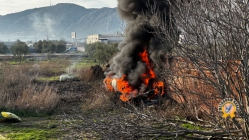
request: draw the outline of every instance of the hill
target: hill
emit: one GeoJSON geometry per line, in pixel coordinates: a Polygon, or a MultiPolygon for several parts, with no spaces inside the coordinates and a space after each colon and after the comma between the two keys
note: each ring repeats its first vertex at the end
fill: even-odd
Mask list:
{"type": "Polygon", "coordinates": [[[76,32],[78,39],[83,38],[90,34],[102,33],[103,34],[120,32],[121,28],[121,21],[118,15],[116,8],[103,8],[99,9],[95,8],[87,9],[81,6],[73,4],[66,3],[63,3],[52,6],[31,9],[16,13],[10,14],[4,16],[0,16],[0,40],[4,41],[20,39],[21,40],[41,40],[49,38],[50,39],[59,39],[63,38],[67,40],[71,40],[71,32],[76,32]]]}

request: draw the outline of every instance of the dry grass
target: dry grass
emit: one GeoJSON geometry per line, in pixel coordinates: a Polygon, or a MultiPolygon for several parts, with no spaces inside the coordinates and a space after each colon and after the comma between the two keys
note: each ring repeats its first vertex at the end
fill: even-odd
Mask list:
{"type": "Polygon", "coordinates": [[[91,86],[90,91],[87,92],[90,93],[83,96],[85,102],[83,103],[82,108],[84,110],[99,109],[103,109],[110,108],[113,104],[112,97],[113,99],[114,94],[106,91],[104,86],[102,82],[104,78],[104,77],[100,76],[103,74],[102,68],[101,70],[99,66],[96,70],[96,66],[90,66],[92,67],[87,67],[81,68],[78,72],[78,77],[83,81],[89,82],[91,83],[90,86],[91,86]]]}
{"type": "Polygon", "coordinates": [[[90,82],[91,88],[90,88],[91,90],[87,92],[90,93],[83,96],[85,102],[83,103],[82,108],[83,110],[102,109],[110,108],[112,105],[111,96],[113,96],[113,93],[107,92],[106,91],[102,82],[104,78],[104,77],[99,76],[104,73],[103,72],[102,69],[95,69],[96,66],[92,66],[88,67],[84,67],[79,70],[77,74],[79,79],[83,81],[90,82]]]}
{"type": "Polygon", "coordinates": [[[57,76],[62,74],[65,73],[66,69],[70,64],[70,62],[66,60],[58,60],[56,61],[42,61],[38,63],[40,64],[34,64],[32,67],[35,72],[40,76],[44,76],[46,77],[53,76],[57,75],[57,76]]]}
{"type": "Polygon", "coordinates": [[[61,69],[62,65],[66,64],[57,63],[60,65],[56,65],[51,63],[42,63],[40,64],[31,64],[9,65],[3,65],[1,68],[2,72],[0,82],[1,80],[0,87],[0,108],[4,108],[7,110],[30,111],[34,111],[37,113],[50,111],[55,108],[60,99],[60,97],[53,91],[53,87],[47,86],[41,86],[33,83],[34,79],[35,79],[40,75],[51,75],[58,74],[58,72],[55,72],[54,69],[61,69]]]}
{"type": "Polygon", "coordinates": [[[59,95],[52,91],[53,87],[45,86],[45,88],[43,89],[37,89],[40,88],[36,85],[29,85],[29,86],[23,89],[15,100],[13,97],[8,100],[6,100],[4,105],[2,106],[5,108],[9,108],[12,110],[22,110],[35,111],[36,113],[45,112],[49,112],[53,110],[56,106],[58,103],[60,99],[59,95]]]}
{"type": "Polygon", "coordinates": [[[103,68],[98,65],[94,65],[96,66],[85,67],[81,68],[78,72],[78,75],[79,79],[89,81],[94,81],[103,80],[105,78],[103,68]]]}
{"type": "Polygon", "coordinates": [[[85,67],[78,70],[72,69],[69,61],[61,60],[51,61],[43,61],[32,63],[28,63],[16,65],[6,64],[1,67],[2,75],[1,79],[0,88],[0,108],[5,108],[8,110],[29,111],[42,112],[52,111],[56,107],[60,100],[61,95],[59,95],[55,92],[56,87],[52,87],[44,84],[40,82],[36,82],[38,78],[45,77],[58,76],[64,73],[67,73],[69,67],[73,73],[79,72],[77,74],[81,80],[86,82],[90,82],[91,90],[87,93],[91,93],[89,94],[83,95],[86,103],[85,109],[102,108],[108,108],[111,104],[110,97],[112,94],[105,93],[105,89],[102,85],[103,72],[100,67],[85,67]]]}
{"type": "Polygon", "coordinates": [[[98,84],[97,85],[98,87],[93,89],[88,93],[91,93],[84,96],[85,102],[82,106],[82,109],[85,110],[90,110],[95,109],[93,110],[98,109],[103,110],[111,108],[113,105],[113,101],[112,101],[110,96],[112,96],[112,94],[109,94],[105,92],[103,87],[99,87],[102,85],[98,84]]]}
{"type": "Polygon", "coordinates": [[[90,68],[89,68],[84,67],[80,69],[77,74],[79,78],[79,79],[89,81],[91,78],[91,73],[90,68]]]}
{"type": "Polygon", "coordinates": [[[31,83],[31,81],[36,77],[27,75],[28,73],[29,67],[27,66],[13,66],[7,65],[3,67],[2,68],[2,74],[0,87],[1,87],[0,91],[1,99],[2,100],[1,103],[2,103],[8,100],[12,100],[17,98],[20,94],[20,90],[21,92],[25,87],[31,83]]]}

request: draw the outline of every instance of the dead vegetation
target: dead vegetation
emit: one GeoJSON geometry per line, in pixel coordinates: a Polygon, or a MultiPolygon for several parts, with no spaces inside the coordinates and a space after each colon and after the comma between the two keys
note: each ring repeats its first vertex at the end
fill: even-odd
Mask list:
{"type": "MultiPolygon", "coordinates": [[[[46,68],[52,66],[46,66],[43,64],[40,65],[36,64],[29,64],[13,65],[5,64],[1,66],[1,71],[0,98],[0,108],[4,108],[7,110],[30,111],[38,112],[48,112],[53,110],[56,106],[60,99],[61,98],[57,95],[52,86],[44,85],[46,86],[41,86],[34,82],[38,76],[45,75],[55,75],[54,70],[57,67],[53,67],[53,70],[46,68]],[[45,68],[46,72],[44,74],[45,68]],[[50,72],[49,74],[49,70],[51,70],[50,72]]],[[[59,69],[56,71],[60,71],[59,69]]]]}
{"type": "MultiPolygon", "coordinates": [[[[187,104],[179,104],[175,101],[166,97],[162,104],[154,106],[145,106],[142,102],[136,106],[132,102],[124,103],[120,101],[118,93],[113,93],[106,91],[102,81],[104,77],[102,68],[99,66],[85,67],[78,70],[72,70],[79,78],[66,81],[39,82],[35,79],[39,76],[57,76],[62,73],[65,73],[67,68],[72,64],[67,62],[63,62],[50,61],[52,62],[31,63],[16,65],[7,65],[3,64],[1,68],[2,75],[1,80],[1,108],[8,111],[13,111],[22,117],[27,116],[28,112],[32,112],[31,116],[35,114],[40,114],[50,112],[55,112],[51,117],[61,121],[55,123],[54,127],[65,134],[61,136],[64,139],[81,139],[85,138],[92,139],[167,139],[181,138],[185,139],[212,138],[224,138],[229,136],[221,131],[223,126],[217,126],[213,119],[207,118],[207,122],[200,121],[196,117],[195,110],[187,104]]],[[[175,82],[180,90],[185,90],[187,96],[190,90],[196,90],[196,83],[192,83],[193,79],[197,82],[199,81],[198,77],[190,77],[193,76],[201,76],[194,71],[189,72],[182,68],[187,68],[184,64],[181,69],[179,66],[171,66],[177,74],[181,74],[181,78],[185,73],[191,81],[180,82],[179,78],[175,82]],[[193,86],[186,90],[186,85],[193,85],[193,86]]],[[[25,123],[20,123],[20,127],[25,124],[35,125],[27,119],[25,123]]],[[[239,137],[238,131],[230,130],[237,135],[232,137],[239,137]]],[[[221,118],[219,124],[226,125],[221,118]]],[[[198,86],[205,87],[204,83],[198,86]]],[[[233,125],[231,120],[228,125],[233,125]]],[[[166,92],[168,97],[170,92],[166,92]]],[[[198,100],[193,99],[196,103],[198,100]]]]}
{"type": "Polygon", "coordinates": [[[94,65],[96,66],[92,66],[89,68],[81,68],[78,73],[79,78],[83,80],[90,81],[102,80],[105,77],[103,69],[98,65],[94,65]]]}
{"type": "MultiPolygon", "coordinates": [[[[196,114],[191,111],[192,108],[184,104],[179,104],[175,101],[166,97],[161,105],[151,106],[147,106],[142,103],[136,106],[132,102],[124,103],[120,101],[118,93],[107,92],[103,84],[103,72],[101,66],[96,66],[75,70],[76,74],[79,78],[67,81],[36,82],[35,78],[42,73],[38,71],[39,69],[32,70],[30,64],[26,65],[3,65],[2,70],[3,75],[1,87],[1,107],[12,111],[21,111],[25,112],[32,111],[38,115],[44,112],[55,111],[51,118],[59,121],[52,125],[50,129],[55,129],[63,133],[60,138],[65,139],[82,139],[86,138],[91,139],[172,139],[176,138],[189,139],[203,139],[214,138],[219,139],[229,137],[240,137],[238,130],[230,130],[235,133],[229,136],[222,131],[223,126],[217,126],[212,120],[205,122],[196,119],[196,114]]],[[[26,118],[26,121],[17,125],[24,127],[27,123],[32,126],[35,125],[26,118]]],[[[227,125],[221,119],[219,124],[227,125]]],[[[66,68],[57,66],[59,71],[66,68]]],[[[46,125],[43,120],[40,125],[46,125]]],[[[233,125],[230,120],[228,125],[233,125]]],[[[35,65],[39,66],[39,63],[35,65]]],[[[53,71],[55,69],[49,69],[53,71]]],[[[53,77],[55,74],[51,74],[53,77]]],[[[36,120],[36,123],[40,121],[36,120]]]]}
{"type": "MultiPolygon", "coordinates": [[[[61,120],[58,127],[62,131],[66,133],[62,139],[81,139],[85,138],[94,139],[248,139],[248,90],[248,51],[247,16],[234,16],[237,15],[248,15],[248,2],[244,1],[240,3],[237,1],[233,1],[235,8],[225,1],[202,1],[202,4],[199,0],[186,2],[178,1],[175,13],[177,24],[183,29],[184,41],[177,45],[173,51],[174,55],[181,56],[172,61],[172,65],[162,71],[161,77],[167,82],[166,96],[170,96],[163,103],[157,106],[147,106],[141,103],[136,106],[130,102],[124,103],[119,100],[117,93],[106,92],[102,83],[103,74],[100,66],[96,66],[89,68],[82,68],[77,75],[79,79],[72,81],[66,81],[60,82],[56,81],[44,84],[40,83],[32,83],[33,76],[40,75],[50,76],[61,73],[61,69],[54,69],[55,64],[49,65],[42,68],[44,72],[36,72],[39,68],[32,72],[34,75],[26,77],[26,72],[31,70],[28,68],[21,68],[21,66],[4,66],[2,70],[3,76],[1,94],[2,106],[8,105],[13,102],[20,103],[10,107],[15,108],[20,106],[23,110],[28,109],[26,103],[31,102],[28,98],[34,100],[37,105],[33,105],[33,109],[39,110],[40,105],[46,101],[47,109],[58,110],[56,116],[61,120]],[[220,100],[229,97],[235,98],[239,102],[241,112],[236,113],[236,118],[222,118],[221,112],[218,112],[217,107],[220,100]],[[44,88],[33,87],[35,84],[44,88]],[[39,93],[39,101],[36,100],[39,93]],[[56,109],[56,103],[60,105],[56,109]],[[189,19],[195,20],[191,23],[189,19]],[[240,26],[245,24],[245,28],[240,26]],[[16,77],[22,77],[17,80],[16,77]]],[[[163,21],[158,21],[158,32],[155,30],[155,36],[162,35],[162,39],[167,39],[168,32],[160,32],[165,30],[162,28],[169,26],[163,21]]],[[[159,15],[153,9],[158,9],[150,4],[153,15],[159,15]]]]}

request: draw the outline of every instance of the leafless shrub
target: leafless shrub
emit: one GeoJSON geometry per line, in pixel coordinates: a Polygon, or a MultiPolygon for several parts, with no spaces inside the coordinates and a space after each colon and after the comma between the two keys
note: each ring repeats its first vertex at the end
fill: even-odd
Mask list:
{"type": "MultiPolygon", "coordinates": [[[[157,18],[154,18],[156,27],[153,33],[155,37],[163,42],[167,41],[176,47],[171,51],[175,61],[168,67],[167,72],[163,72],[167,78],[170,89],[169,93],[171,97],[182,103],[185,103],[189,109],[194,108],[193,113],[199,110],[205,110],[205,117],[211,116],[208,120],[214,122],[218,125],[226,127],[222,130],[229,131],[234,129],[243,130],[243,137],[248,139],[248,123],[249,125],[248,116],[248,83],[248,69],[249,65],[248,60],[249,56],[248,51],[248,44],[249,36],[248,31],[249,5],[248,1],[238,0],[198,0],[186,1],[178,0],[173,3],[167,0],[164,1],[171,4],[172,18],[175,22],[174,23],[181,31],[181,38],[179,44],[175,43],[175,38],[170,29],[166,21],[164,16],[157,12],[157,8],[152,4],[147,4],[151,11],[157,18]],[[233,98],[239,102],[240,107],[236,117],[231,120],[236,127],[232,127],[220,122],[221,116],[217,110],[219,102],[225,98],[233,98]],[[243,120],[242,122],[238,120],[243,120]]],[[[229,122],[229,120],[225,118],[225,122],[229,122]]]]}

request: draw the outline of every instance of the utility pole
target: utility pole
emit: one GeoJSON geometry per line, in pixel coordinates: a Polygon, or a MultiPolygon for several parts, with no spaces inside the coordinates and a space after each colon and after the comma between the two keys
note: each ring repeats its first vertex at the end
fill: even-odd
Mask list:
{"type": "Polygon", "coordinates": [[[47,31],[47,42],[49,40],[48,33],[47,31]]]}

